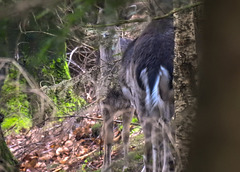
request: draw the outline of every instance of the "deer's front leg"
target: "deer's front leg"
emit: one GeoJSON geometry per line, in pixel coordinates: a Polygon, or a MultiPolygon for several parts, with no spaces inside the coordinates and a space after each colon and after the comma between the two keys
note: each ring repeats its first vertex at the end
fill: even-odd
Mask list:
{"type": "Polygon", "coordinates": [[[104,158],[102,172],[111,172],[110,166],[111,164],[111,152],[113,141],[113,114],[110,113],[109,109],[105,108],[103,110],[103,122],[104,122],[103,126],[103,130],[104,148],[104,158]]]}
{"type": "Polygon", "coordinates": [[[130,124],[133,116],[134,110],[133,108],[130,108],[128,112],[124,113],[123,114],[123,125],[122,138],[124,146],[124,163],[125,161],[123,171],[126,169],[127,169],[129,161],[128,160],[128,156],[129,142],[130,128],[130,124]]]}

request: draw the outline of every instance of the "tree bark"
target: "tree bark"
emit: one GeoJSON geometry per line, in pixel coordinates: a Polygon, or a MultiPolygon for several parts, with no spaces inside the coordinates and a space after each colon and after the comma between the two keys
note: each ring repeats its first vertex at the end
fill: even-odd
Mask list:
{"type": "MultiPolygon", "coordinates": [[[[12,154],[7,146],[6,142],[5,141],[3,133],[1,127],[1,123],[2,123],[4,119],[4,115],[0,113],[0,172],[14,172],[19,170],[16,167],[18,163],[12,154]]],[[[0,72],[0,76],[3,78],[0,78],[0,92],[1,94],[1,89],[4,84],[5,79],[6,75],[5,69],[1,69],[0,72]]],[[[0,97],[1,99],[1,95],[0,93],[0,97]]]]}
{"type": "MultiPolygon", "coordinates": [[[[4,138],[3,133],[0,125],[0,172],[16,172],[18,171],[17,166],[17,161],[12,154],[8,148],[4,138]]],[[[1,113],[0,115],[0,124],[1,124],[4,118],[4,117],[1,113]]]]}
{"type": "MultiPolygon", "coordinates": [[[[194,121],[196,113],[196,108],[197,72],[198,60],[196,46],[196,38],[194,22],[194,17],[195,17],[193,9],[190,9],[174,14],[175,38],[175,47],[174,70],[174,82],[173,80],[174,87],[175,109],[175,119],[173,120],[173,124],[176,128],[175,130],[177,147],[179,148],[180,152],[182,167],[182,172],[188,164],[188,157],[189,149],[191,141],[191,136],[194,124],[194,121]]],[[[174,2],[174,7],[178,8],[184,5],[190,4],[192,2],[190,0],[186,1],[180,1],[178,0],[174,2]]]]}
{"type": "Polygon", "coordinates": [[[213,0],[205,3],[206,11],[206,23],[203,38],[204,52],[201,63],[200,88],[199,109],[197,114],[196,129],[196,135],[190,156],[191,160],[190,162],[191,166],[188,171],[200,172],[213,172],[240,171],[239,161],[240,149],[240,108],[239,104],[240,100],[240,51],[239,47],[240,43],[240,28],[239,19],[240,13],[239,9],[240,3],[239,1],[232,1],[235,3],[230,3],[229,1],[217,0],[213,0]]]}

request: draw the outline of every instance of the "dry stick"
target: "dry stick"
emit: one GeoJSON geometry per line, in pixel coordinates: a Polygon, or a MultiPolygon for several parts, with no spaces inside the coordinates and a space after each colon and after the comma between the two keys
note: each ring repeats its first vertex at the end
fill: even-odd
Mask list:
{"type": "Polygon", "coordinates": [[[82,44],[87,47],[92,49],[93,51],[95,48],[83,42],[82,44]]]}
{"type": "MultiPolygon", "coordinates": [[[[68,65],[69,66],[72,60],[72,57],[75,52],[76,51],[81,47],[78,46],[73,50],[72,51],[70,54],[68,65]]],[[[84,73],[87,71],[83,70],[79,65],[79,69],[84,73]]]]}
{"type": "MultiPolygon", "coordinates": [[[[94,120],[103,121],[103,119],[101,118],[91,117],[84,115],[70,115],[70,116],[56,117],[52,118],[54,119],[67,118],[78,118],[76,117],[80,118],[78,117],[82,118],[85,118],[94,120]]],[[[113,122],[122,124],[124,122],[119,120],[114,120],[113,122]]],[[[136,126],[140,126],[140,124],[136,123],[130,123],[130,125],[136,126]]]]}
{"type": "Polygon", "coordinates": [[[77,47],[73,48],[75,49],[71,51],[69,59],[68,65],[68,67],[72,59],[72,57],[76,50],[80,48],[78,45],[77,47]]]}
{"type": "Polygon", "coordinates": [[[95,152],[100,150],[100,148],[98,148],[82,156],[76,158],[82,160],[83,160],[94,153],[95,152]]]}
{"type": "MultiPolygon", "coordinates": [[[[115,23],[106,24],[100,25],[86,25],[82,27],[91,28],[98,28],[112,26],[121,25],[131,23],[139,23],[148,21],[147,18],[139,18],[141,19],[125,20],[121,20],[115,23]]],[[[171,10],[170,12],[162,16],[160,16],[153,18],[153,20],[157,20],[168,17],[176,13],[183,11],[187,9],[190,9],[198,6],[203,5],[203,2],[199,2],[191,4],[175,9],[171,10]]]]}
{"type": "MultiPolygon", "coordinates": [[[[70,118],[77,118],[77,117],[90,119],[95,120],[103,121],[103,119],[102,118],[90,117],[86,115],[72,115],[68,116],[56,117],[51,118],[52,119],[70,118]]],[[[82,107],[80,114],[81,113],[87,113],[91,111],[93,105],[97,103],[98,103],[104,99],[105,98],[98,98],[100,99],[96,100],[90,104],[86,106],[82,107]]],[[[123,121],[117,120],[112,121],[116,123],[121,123],[122,125],[123,121]]],[[[136,123],[129,123],[132,125],[136,126],[140,126],[140,124],[136,123]]],[[[116,113],[116,116],[120,116],[120,113],[116,113]]],[[[46,119],[46,120],[51,119],[49,117],[48,119],[46,119]]]]}

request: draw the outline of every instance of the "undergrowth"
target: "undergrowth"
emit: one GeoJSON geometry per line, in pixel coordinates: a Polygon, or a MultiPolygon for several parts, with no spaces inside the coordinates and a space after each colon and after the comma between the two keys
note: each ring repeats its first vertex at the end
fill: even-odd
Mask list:
{"type": "Polygon", "coordinates": [[[15,68],[11,67],[10,66],[8,75],[7,75],[3,86],[1,90],[0,97],[0,111],[5,117],[5,119],[2,125],[3,130],[6,130],[14,126],[14,130],[18,133],[21,128],[30,128],[32,124],[31,123],[31,118],[32,118],[29,112],[30,106],[30,105],[27,94],[25,94],[27,93],[22,91],[26,85],[26,81],[15,68]]]}
{"type": "MultiPolygon", "coordinates": [[[[28,91],[28,85],[26,80],[17,69],[13,65],[9,65],[5,80],[0,93],[0,112],[4,115],[5,119],[1,126],[4,132],[8,131],[7,134],[14,132],[18,133],[23,128],[28,129],[34,125],[33,120],[39,115],[38,111],[40,110],[40,100],[38,95],[34,95],[28,91]]],[[[60,117],[76,111],[84,105],[86,104],[86,101],[82,98],[74,93],[72,86],[68,86],[68,87],[64,85],[60,88],[51,90],[46,93],[56,107],[57,111],[56,116],[60,117]]],[[[68,68],[67,63],[59,59],[57,61],[53,61],[49,68],[44,68],[43,72],[45,73],[44,75],[45,79],[47,75],[52,77],[57,78],[54,80],[60,82],[61,77],[69,80],[70,76],[68,68]],[[57,70],[58,72],[53,73],[57,70]]],[[[51,113],[52,110],[48,108],[44,108],[44,113],[51,113]]]]}

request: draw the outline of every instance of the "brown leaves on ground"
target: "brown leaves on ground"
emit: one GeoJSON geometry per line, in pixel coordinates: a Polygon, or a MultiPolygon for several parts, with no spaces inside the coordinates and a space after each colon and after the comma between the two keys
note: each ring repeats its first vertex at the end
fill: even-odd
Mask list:
{"type": "MultiPolygon", "coordinates": [[[[100,151],[100,142],[101,144],[100,136],[92,137],[91,127],[96,123],[96,120],[86,119],[82,118],[77,120],[72,118],[66,120],[60,124],[58,123],[53,126],[46,129],[40,128],[34,128],[27,132],[22,133],[18,135],[13,135],[6,137],[6,141],[8,146],[20,163],[20,170],[22,171],[35,172],[40,171],[55,172],[63,170],[68,171],[75,171],[79,170],[82,164],[86,164],[85,159],[94,153],[100,151]]],[[[95,163],[91,163],[91,167],[93,170],[99,168],[102,164],[102,159],[98,156],[95,163]]]]}
{"type": "MultiPolygon", "coordinates": [[[[95,123],[100,121],[95,120],[99,117],[94,117],[94,119],[88,118],[71,118],[66,120],[60,124],[58,123],[47,128],[34,128],[29,131],[22,130],[24,131],[21,134],[17,135],[11,135],[6,137],[6,141],[8,146],[20,163],[20,171],[35,172],[43,171],[46,172],[57,172],[63,170],[67,171],[72,172],[78,171],[83,168],[87,168],[86,172],[87,171],[93,171],[100,168],[102,165],[102,154],[99,155],[102,145],[102,141],[99,135],[92,134],[92,127],[95,123]],[[91,156],[91,160],[86,159],[91,156]]],[[[120,140],[121,134],[117,129],[114,136],[116,136],[114,140],[116,142],[120,140]]],[[[101,126],[99,129],[101,130],[101,126]]]]}

